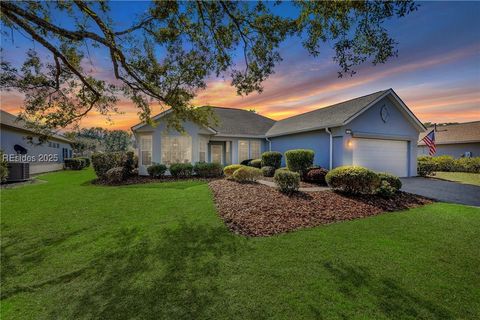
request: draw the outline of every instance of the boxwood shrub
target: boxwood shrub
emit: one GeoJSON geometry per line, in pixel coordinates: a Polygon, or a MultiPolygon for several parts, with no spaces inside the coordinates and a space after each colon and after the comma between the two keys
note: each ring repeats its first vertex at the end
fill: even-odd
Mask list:
{"type": "Polygon", "coordinates": [[[398,190],[394,187],[390,185],[390,183],[385,180],[382,180],[380,185],[378,189],[377,187],[376,194],[377,194],[385,198],[389,198],[395,195],[395,194],[398,190]]]}
{"type": "Polygon", "coordinates": [[[380,178],[376,173],[366,168],[357,166],[341,166],[343,167],[338,167],[330,171],[326,176],[326,182],[332,189],[351,194],[373,194],[380,185],[380,178]]]}
{"type": "Polygon", "coordinates": [[[279,189],[282,193],[291,194],[297,191],[298,191],[300,182],[300,173],[284,170],[279,169],[275,171],[274,177],[274,181],[279,189]]]}
{"type": "Polygon", "coordinates": [[[177,178],[188,178],[192,176],[193,172],[193,168],[192,164],[188,163],[175,163],[170,165],[169,170],[172,177],[177,178]]]}
{"type": "Polygon", "coordinates": [[[66,158],[65,160],[64,158],[64,163],[65,169],[77,170],[81,170],[86,167],[86,161],[82,158],[66,158]]]}
{"type": "Polygon", "coordinates": [[[272,166],[263,166],[261,169],[264,177],[273,177],[276,170],[276,168],[272,166]]]}
{"type": "Polygon", "coordinates": [[[248,165],[252,167],[259,168],[261,168],[262,164],[262,160],[260,159],[254,159],[250,161],[248,165]]]}
{"type": "Polygon", "coordinates": [[[261,159],[262,163],[262,167],[267,166],[273,167],[276,169],[280,168],[281,164],[282,157],[282,153],[275,151],[269,151],[263,153],[261,159]]]}
{"type": "Polygon", "coordinates": [[[243,166],[234,171],[234,172],[232,176],[233,179],[238,182],[253,182],[255,181],[262,176],[262,172],[260,169],[252,167],[244,166],[243,166]]]}
{"type": "Polygon", "coordinates": [[[148,174],[153,178],[158,178],[162,177],[165,173],[167,169],[167,167],[163,164],[154,164],[150,166],[147,169],[148,174]]]}
{"type": "Polygon", "coordinates": [[[224,166],[223,172],[227,178],[231,178],[234,172],[238,169],[242,167],[244,167],[244,165],[238,164],[231,164],[233,165],[229,165],[225,167],[224,166]]]}
{"type": "Polygon", "coordinates": [[[197,176],[204,178],[210,178],[219,177],[223,175],[223,169],[222,165],[218,163],[213,163],[199,162],[194,165],[193,170],[197,176]]]}
{"type": "Polygon", "coordinates": [[[307,169],[313,165],[314,155],[315,155],[313,150],[305,149],[296,149],[294,150],[289,150],[285,152],[286,162],[287,168],[291,171],[298,172],[302,176],[307,170],[307,169]]]}
{"type": "Polygon", "coordinates": [[[378,177],[380,178],[381,182],[386,181],[389,185],[395,189],[395,191],[399,191],[400,190],[402,186],[402,182],[401,181],[397,176],[387,173],[377,173],[378,177]]]}
{"type": "Polygon", "coordinates": [[[429,175],[436,171],[455,172],[465,172],[480,173],[480,157],[462,158],[455,159],[450,156],[445,155],[443,156],[432,157],[430,156],[422,156],[418,157],[418,161],[417,166],[418,175],[424,176],[429,175]]]}

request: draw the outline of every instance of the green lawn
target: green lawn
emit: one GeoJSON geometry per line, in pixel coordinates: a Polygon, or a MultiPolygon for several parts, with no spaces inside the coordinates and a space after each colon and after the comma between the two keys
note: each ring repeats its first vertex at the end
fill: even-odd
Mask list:
{"type": "Polygon", "coordinates": [[[468,184],[480,186],[480,173],[476,173],[454,172],[436,172],[434,177],[446,180],[458,182],[466,184],[468,184]]]}
{"type": "Polygon", "coordinates": [[[41,176],[49,182],[1,191],[1,279],[2,283],[1,318],[6,319],[297,319],[471,319],[480,318],[480,209],[450,204],[436,204],[412,210],[334,224],[267,238],[246,238],[229,233],[216,214],[208,186],[201,182],[164,183],[118,187],[91,186],[93,171],[61,172],[41,176]]]}

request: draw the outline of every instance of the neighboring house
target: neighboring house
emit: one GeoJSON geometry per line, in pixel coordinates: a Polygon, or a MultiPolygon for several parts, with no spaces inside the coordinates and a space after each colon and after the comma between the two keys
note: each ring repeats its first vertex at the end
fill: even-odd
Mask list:
{"type": "MultiPolygon", "coordinates": [[[[436,151],[435,156],[446,155],[450,155],[456,158],[464,156],[471,157],[480,157],[480,121],[437,126],[435,132],[436,151]]],[[[420,140],[418,144],[418,155],[429,155],[429,149],[421,139],[432,130],[434,130],[434,126],[428,128],[424,133],[420,135],[420,140]]]]}
{"type": "Polygon", "coordinates": [[[9,162],[29,162],[29,174],[35,174],[63,169],[63,163],[65,158],[72,157],[72,152],[71,141],[60,135],[53,135],[50,140],[42,144],[37,144],[38,140],[33,132],[26,127],[24,122],[20,120],[14,115],[0,109],[0,128],[1,144],[0,149],[3,151],[9,162]],[[33,137],[32,144],[26,137],[33,137]]]}
{"type": "Polygon", "coordinates": [[[156,125],[139,124],[131,128],[138,142],[140,174],[147,174],[146,168],[153,163],[196,162],[200,161],[218,162],[224,165],[241,162],[246,159],[259,158],[262,152],[269,150],[283,152],[292,149],[304,148],[315,150],[314,164],[327,168],[332,168],[343,165],[360,165],[379,171],[389,172],[403,177],[416,175],[417,144],[419,133],[426,129],[392,89],[388,89],[278,121],[273,120],[249,111],[235,109],[212,107],[220,123],[208,127],[201,127],[192,123],[184,123],[185,134],[166,130],[166,118],[170,110],[153,117],[156,125]]]}

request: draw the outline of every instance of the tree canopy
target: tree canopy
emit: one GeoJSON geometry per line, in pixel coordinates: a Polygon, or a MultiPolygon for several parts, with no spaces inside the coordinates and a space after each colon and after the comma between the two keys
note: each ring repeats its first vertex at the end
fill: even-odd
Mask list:
{"type": "Polygon", "coordinates": [[[272,74],[277,63],[281,60],[279,45],[289,37],[300,37],[305,49],[313,56],[319,55],[322,44],[332,43],[335,51],[334,59],[339,66],[339,76],[355,74],[355,67],[364,62],[383,63],[397,54],[395,41],[388,33],[384,25],[389,18],[405,16],[417,8],[413,1],[297,1],[289,4],[279,3],[221,1],[168,1],[150,2],[148,10],[127,28],[120,30],[107,1],[68,1],[17,2],[0,1],[3,37],[9,37],[14,30],[30,37],[49,53],[48,58],[42,57],[37,47],[29,51],[23,64],[18,66],[2,59],[0,85],[3,90],[17,90],[25,95],[22,117],[39,130],[63,128],[76,123],[92,110],[105,115],[119,111],[116,102],[124,96],[138,107],[140,120],[150,122],[152,104],[158,104],[173,111],[168,125],[182,131],[182,121],[189,120],[206,125],[213,120],[208,108],[197,109],[190,103],[197,92],[205,88],[208,76],[229,75],[238,94],[243,95],[262,91],[262,83],[272,74]],[[83,61],[93,54],[106,54],[113,70],[111,77],[105,79],[85,69],[83,61]],[[294,7],[288,16],[276,13],[275,7],[287,5],[294,7]],[[239,51],[242,63],[236,62],[239,51]]]}

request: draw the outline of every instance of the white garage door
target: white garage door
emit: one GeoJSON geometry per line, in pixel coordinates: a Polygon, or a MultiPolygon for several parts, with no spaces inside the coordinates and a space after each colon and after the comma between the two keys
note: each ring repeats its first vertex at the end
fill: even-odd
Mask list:
{"type": "Polygon", "coordinates": [[[408,176],[408,142],[404,141],[372,139],[362,139],[358,138],[353,140],[353,165],[362,166],[378,172],[387,172],[402,177],[408,176]]]}

